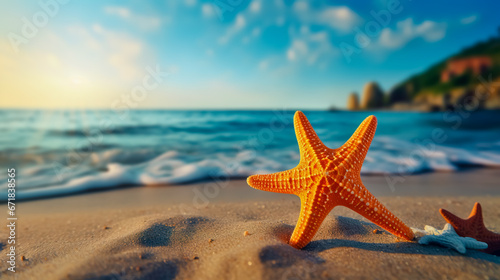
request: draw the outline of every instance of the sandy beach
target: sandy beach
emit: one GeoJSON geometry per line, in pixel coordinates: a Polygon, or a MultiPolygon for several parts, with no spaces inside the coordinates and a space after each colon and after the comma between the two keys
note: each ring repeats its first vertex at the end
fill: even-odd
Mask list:
{"type": "MultiPolygon", "coordinates": [[[[7,232],[2,230],[0,238],[2,244],[1,264],[2,278],[33,279],[324,279],[373,278],[398,279],[404,278],[449,279],[496,279],[500,274],[500,257],[470,250],[464,256],[450,249],[402,241],[384,231],[373,233],[378,227],[347,208],[337,207],[330,213],[311,243],[302,250],[296,250],[287,244],[300,210],[300,202],[298,197],[255,190],[247,186],[245,180],[234,180],[225,182],[217,191],[211,182],[176,186],[137,187],[25,202],[18,204],[17,273],[6,271],[7,232]],[[206,200],[195,198],[198,194],[209,190],[206,200]]],[[[462,217],[467,217],[475,201],[482,203],[486,227],[500,233],[500,215],[498,189],[498,170],[486,169],[451,175],[446,173],[428,174],[407,177],[405,182],[393,192],[387,187],[386,178],[382,176],[363,177],[365,185],[394,213],[411,227],[422,228],[427,224],[441,229],[445,223],[437,211],[444,207],[462,217]],[[483,178],[481,187],[468,184],[479,177],[483,178]],[[471,196],[478,187],[480,196],[471,196]],[[456,185],[445,178],[454,178],[456,185]]]]}
{"type": "Polygon", "coordinates": [[[264,0],[100,1],[42,0],[38,1],[5,1],[0,13],[0,86],[0,207],[4,223],[0,223],[0,280],[179,280],[424,279],[500,279],[500,92],[500,1],[385,1],[350,1],[264,0]]]}

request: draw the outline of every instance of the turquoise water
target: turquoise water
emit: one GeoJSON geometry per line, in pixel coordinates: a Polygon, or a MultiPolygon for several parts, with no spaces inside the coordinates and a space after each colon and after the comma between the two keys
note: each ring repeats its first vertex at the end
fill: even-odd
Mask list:
{"type": "MultiPolygon", "coordinates": [[[[80,111],[7,110],[0,110],[0,165],[4,168],[17,168],[19,197],[29,198],[74,193],[86,190],[131,185],[172,184],[185,183],[217,177],[238,178],[257,173],[276,172],[294,167],[299,161],[298,149],[293,128],[293,111],[174,111],[152,110],[120,112],[100,110],[80,111]]],[[[416,174],[424,172],[457,172],[471,166],[500,168],[500,111],[448,113],[350,112],[304,111],[323,143],[332,148],[339,147],[348,139],[365,117],[373,113],[378,118],[378,129],[362,169],[363,174],[416,174]]],[[[6,173],[0,175],[0,180],[6,180],[6,173]]]]}

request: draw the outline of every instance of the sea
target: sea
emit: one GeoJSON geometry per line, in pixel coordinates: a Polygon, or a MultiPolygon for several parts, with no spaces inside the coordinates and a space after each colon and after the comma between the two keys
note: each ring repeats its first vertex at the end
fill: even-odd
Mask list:
{"type": "MultiPolygon", "coordinates": [[[[4,110],[0,111],[0,201],[7,200],[8,169],[15,169],[17,199],[29,199],[74,194],[86,191],[131,186],[186,184],[199,181],[241,178],[254,174],[276,172],[292,168],[298,164],[300,157],[293,126],[294,110],[239,111],[221,110],[135,110],[114,111],[110,110],[4,110]]],[[[430,172],[458,172],[470,168],[500,168],[500,111],[486,111],[472,112],[462,111],[429,113],[376,111],[370,112],[322,111],[306,111],[305,113],[321,140],[330,148],[340,147],[347,140],[366,117],[373,114],[378,120],[377,130],[361,171],[364,175],[405,174],[418,174],[430,172]]]]}

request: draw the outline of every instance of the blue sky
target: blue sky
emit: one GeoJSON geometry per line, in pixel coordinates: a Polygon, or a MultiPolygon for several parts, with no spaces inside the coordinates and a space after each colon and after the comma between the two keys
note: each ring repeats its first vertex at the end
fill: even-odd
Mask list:
{"type": "Polygon", "coordinates": [[[82,108],[110,108],[127,106],[133,108],[283,108],[324,109],[330,106],[345,107],[347,95],[353,91],[360,92],[366,82],[375,80],[386,90],[396,83],[469,45],[496,35],[500,20],[497,14],[500,4],[490,1],[457,1],[452,4],[448,1],[344,1],[228,0],[203,1],[199,0],[159,1],[69,1],[43,0],[39,2],[3,1],[0,13],[0,72],[1,107],[82,108]],[[162,73],[160,81],[148,78],[155,70],[162,73]],[[141,91],[144,81],[148,79],[148,89],[141,91]]]}

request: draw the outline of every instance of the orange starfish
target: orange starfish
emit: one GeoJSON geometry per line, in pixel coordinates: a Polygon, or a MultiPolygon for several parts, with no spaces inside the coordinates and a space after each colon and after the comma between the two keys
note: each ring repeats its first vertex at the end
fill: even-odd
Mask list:
{"type": "Polygon", "coordinates": [[[291,246],[300,249],[307,245],[312,239],[329,212],[336,206],[344,206],[350,208],[391,233],[397,236],[411,241],[414,236],[412,230],[388,210],[366,189],[361,181],[360,172],[362,164],[375,133],[377,121],[375,116],[371,116],[365,119],[348,141],[342,147],[335,149],[330,149],[323,144],[302,112],[297,111],[294,117],[295,130],[300,150],[300,163],[294,169],[272,174],[250,176],[247,181],[251,187],[261,190],[282,193],[295,194],[301,198],[301,210],[299,219],[289,242],[291,246]]]}
{"type": "Polygon", "coordinates": [[[463,237],[471,237],[479,241],[484,242],[488,244],[488,248],[482,251],[487,253],[496,255],[500,255],[500,234],[491,231],[486,228],[483,221],[481,205],[476,201],[471,213],[467,219],[462,219],[444,209],[439,210],[444,219],[453,226],[457,234],[463,237]]]}

